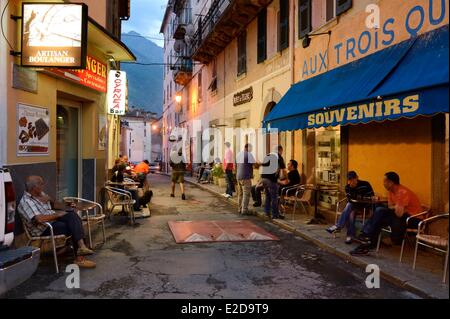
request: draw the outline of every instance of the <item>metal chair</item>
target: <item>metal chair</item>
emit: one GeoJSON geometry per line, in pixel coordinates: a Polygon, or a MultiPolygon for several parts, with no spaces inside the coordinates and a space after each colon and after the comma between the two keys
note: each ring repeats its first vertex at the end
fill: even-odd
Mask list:
{"type": "Polygon", "coordinates": [[[416,268],[416,263],[419,244],[420,245],[424,246],[445,254],[443,279],[442,282],[445,283],[448,269],[449,249],[448,225],[449,213],[444,214],[440,214],[423,220],[419,223],[416,238],[415,252],[414,253],[413,270],[417,269],[416,268]],[[425,233],[431,223],[435,222],[441,219],[447,219],[447,224],[446,237],[442,236],[430,234],[425,233]]]}
{"type": "Polygon", "coordinates": [[[131,193],[126,190],[109,186],[105,186],[106,191],[108,199],[107,204],[110,203],[112,207],[109,209],[108,216],[110,218],[112,214],[115,207],[118,206],[122,206],[128,212],[131,224],[135,223],[134,211],[133,206],[136,202],[132,197],[131,193]]]}
{"type": "Polygon", "coordinates": [[[300,204],[306,214],[308,215],[308,211],[305,206],[305,205],[309,206],[310,209],[311,207],[311,203],[310,203],[313,196],[313,189],[311,189],[315,186],[312,184],[302,184],[304,185],[300,185],[295,195],[295,199],[293,211],[292,216],[293,219],[294,217],[297,206],[297,203],[301,203],[300,204]]]}
{"type": "Polygon", "coordinates": [[[80,216],[87,226],[90,248],[93,249],[92,235],[91,232],[91,224],[96,225],[101,224],[102,228],[103,241],[102,244],[106,243],[105,227],[104,220],[106,216],[103,212],[102,206],[98,203],[88,200],[82,198],[72,197],[65,197],[62,199],[66,202],[70,202],[83,203],[80,216]],[[94,213],[93,215],[88,213],[91,209],[94,213]],[[96,212],[99,211],[99,213],[96,212]]]}
{"type": "Polygon", "coordinates": [[[301,185],[302,184],[298,184],[290,186],[285,186],[281,188],[281,193],[279,197],[278,198],[278,202],[279,210],[283,211],[283,214],[285,209],[285,205],[292,204],[290,203],[295,204],[295,199],[296,201],[295,194],[301,185]],[[290,196],[289,197],[289,193],[291,193],[294,192],[294,195],[290,196]]]}
{"type": "MultiPolygon", "coordinates": [[[[413,234],[417,234],[418,229],[414,227],[411,223],[412,219],[415,218],[422,217],[427,218],[431,215],[431,210],[427,207],[426,206],[422,206],[422,212],[408,217],[406,220],[406,228],[404,236],[402,242],[400,254],[399,258],[399,262],[402,262],[405,244],[405,243],[408,239],[408,235],[413,234]]],[[[382,228],[378,237],[376,252],[378,253],[380,249],[381,245],[381,240],[382,234],[383,232],[388,233],[392,233],[392,230],[390,226],[387,226],[382,228]]]]}
{"type": "MultiPolygon", "coordinates": [[[[344,199],[339,200],[336,204],[335,224],[336,225],[340,216],[348,203],[349,203],[349,201],[347,197],[342,198],[344,199]]],[[[366,224],[365,223],[366,218],[367,214],[367,207],[364,207],[362,210],[362,225],[366,224]]],[[[336,234],[334,234],[335,236],[336,238],[336,234]]]]}
{"type": "Polygon", "coordinates": [[[42,252],[42,247],[44,243],[48,242],[50,243],[53,255],[56,272],[58,275],[59,271],[58,259],[56,249],[62,248],[67,245],[67,240],[71,239],[71,236],[61,235],[54,235],[52,224],[48,222],[42,223],[49,228],[50,232],[50,236],[32,236],[29,229],[33,226],[23,217],[22,213],[19,212],[19,215],[22,222],[26,237],[27,237],[28,241],[26,245],[31,246],[37,247],[31,244],[38,242],[38,245],[42,252]]]}

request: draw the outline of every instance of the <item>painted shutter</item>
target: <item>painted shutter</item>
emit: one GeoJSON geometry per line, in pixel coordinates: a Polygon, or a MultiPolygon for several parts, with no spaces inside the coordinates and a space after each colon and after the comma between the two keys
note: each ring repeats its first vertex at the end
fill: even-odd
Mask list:
{"type": "Polygon", "coordinates": [[[299,0],[298,11],[298,15],[299,15],[298,19],[299,39],[303,38],[306,35],[312,30],[311,23],[311,0],[299,0]]]}
{"type": "Polygon", "coordinates": [[[266,60],[267,56],[267,9],[265,8],[259,13],[258,18],[258,33],[257,54],[257,62],[258,64],[266,60]]]}
{"type": "Polygon", "coordinates": [[[336,16],[340,15],[341,14],[346,11],[352,7],[352,0],[336,0],[336,16]]]}
{"type": "Polygon", "coordinates": [[[279,31],[279,51],[281,51],[289,47],[289,0],[280,0],[280,10],[279,31]]]}

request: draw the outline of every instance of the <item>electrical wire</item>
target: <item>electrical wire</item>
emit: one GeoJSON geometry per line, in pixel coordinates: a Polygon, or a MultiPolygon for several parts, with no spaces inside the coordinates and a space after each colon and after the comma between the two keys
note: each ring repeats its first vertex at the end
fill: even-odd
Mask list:
{"type": "Polygon", "coordinates": [[[14,51],[14,49],[13,47],[7,38],[4,32],[3,24],[3,20],[4,14],[10,2],[10,0],[8,0],[4,8],[3,9],[0,19],[0,23],[1,31],[3,37],[9,46],[12,51],[14,51]]]}
{"type": "MultiPolygon", "coordinates": [[[[175,64],[165,63],[149,63],[131,62],[119,62],[122,64],[140,65],[145,66],[172,66],[175,64]]],[[[201,65],[201,63],[194,63],[196,62],[192,63],[195,65],[201,65]]]]}

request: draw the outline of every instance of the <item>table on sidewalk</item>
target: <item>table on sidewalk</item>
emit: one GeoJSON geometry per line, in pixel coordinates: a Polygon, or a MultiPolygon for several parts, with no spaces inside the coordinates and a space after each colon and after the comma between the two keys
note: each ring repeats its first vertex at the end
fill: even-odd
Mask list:
{"type": "Polygon", "coordinates": [[[338,192],[339,191],[338,187],[328,186],[314,185],[310,185],[312,186],[307,186],[303,189],[308,190],[312,190],[314,193],[314,217],[307,223],[310,224],[325,224],[325,217],[321,214],[319,213],[318,206],[318,193],[321,191],[334,191],[338,192]]]}

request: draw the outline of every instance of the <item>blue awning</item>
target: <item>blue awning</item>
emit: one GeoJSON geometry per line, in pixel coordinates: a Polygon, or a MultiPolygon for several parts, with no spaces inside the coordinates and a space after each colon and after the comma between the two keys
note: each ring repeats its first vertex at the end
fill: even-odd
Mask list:
{"type": "Polygon", "coordinates": [[[312,78],[293,85],[281,100],[263,121],[263,126],[277,129],[281,131],[351,124],[365,123],[375,121],[393,120],[404,117],[411,118],[421,115],[430,115],[449,111],[449,68],[448,25],[445,26],[377,52],[366,57],[312,78]]]}

